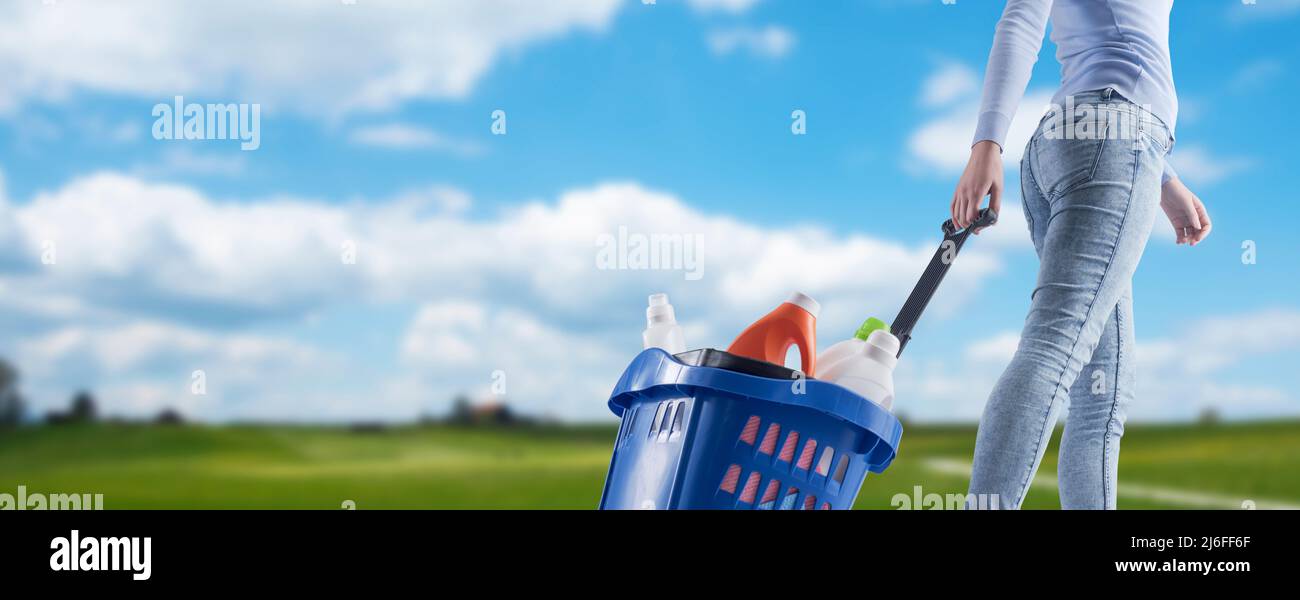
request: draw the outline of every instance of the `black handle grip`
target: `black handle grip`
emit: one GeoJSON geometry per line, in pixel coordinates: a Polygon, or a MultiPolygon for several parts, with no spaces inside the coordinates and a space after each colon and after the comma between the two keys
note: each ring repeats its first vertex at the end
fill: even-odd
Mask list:
{"type": "MultiPolygon", "coordinates": [[[[976,220],[964,231],[971,231],[988,227],[995,225],[998,221],[998,214],[990,208],[980,209],[976,220]]],[[[941,227],[946,237],[955,236],[958,232],[952,219],[948,219],[943,223],[941,227]]]]}
{"type": "Polygon", "coordinates": [[[945,221],[941,227],[945,237],[916,286],[891,325],[891,331],[900,340],[900,357],[911,337],[912,330],[929,303],[967,239],[974,230],[988,227],[997,223],[998,217],[997,213],[989,208],[981,210],[976,220],[967,228],[959,231],[951,219],[945,221]]]}

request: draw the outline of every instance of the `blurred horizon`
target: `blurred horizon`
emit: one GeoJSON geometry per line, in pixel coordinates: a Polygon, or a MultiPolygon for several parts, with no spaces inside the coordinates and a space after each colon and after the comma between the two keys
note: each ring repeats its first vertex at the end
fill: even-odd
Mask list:
{"type": "MultiPolygon", "coordinates": [[[[84,424],[20,429],[0,438],[0,508],[14,508],[24,494],[101,494],[104,509],[587,509],[597,507],[615,436],[615,425],[506,426],[429,424],[386,429],[325,427],[153,425],[84,424]]],[[[1126,433],[1118,492],[1120,509],[1297,509],[1300,505],[1300,481],[1291,475],[1300,457],[1300,420],[1251,424],[1135,426],[1126,433]]],[[[898,456],[885,473],[868,476],[854,504],[859,509],[930,509],[947,506],[944,499],[966,494],[975,425],[917,426],[904,435],[898,456]]],[[[1027,509],[1058,509],[1056,471],[1057,449],[1053,442],[1022,506],[1027,509]]]]}

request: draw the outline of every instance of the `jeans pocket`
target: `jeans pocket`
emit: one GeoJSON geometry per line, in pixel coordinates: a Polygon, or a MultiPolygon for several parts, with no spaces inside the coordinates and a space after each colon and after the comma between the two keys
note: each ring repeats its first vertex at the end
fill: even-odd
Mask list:
{"type": "Polygon", "coordinates": [[[1044,136],[1034,143],[1037,182],[1049,201],[1091,181],[1095,175],[1099,163],[1108,142],[1104,133],[1088,139],[1066,139],[1044,136]]]}

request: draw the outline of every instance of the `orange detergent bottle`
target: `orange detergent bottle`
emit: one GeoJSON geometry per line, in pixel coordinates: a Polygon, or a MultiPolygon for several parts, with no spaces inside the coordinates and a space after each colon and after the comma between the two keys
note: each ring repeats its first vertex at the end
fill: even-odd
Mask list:
{"type": "Polygon", "coordinates": [[[768,362],[783,365],[789,348],[794,345],[799,348],[802,372],[809,378],[815,375],[816,356],[815,321],[820,309],[819,303],[805,294],[795,292],[783,303],[771,312],[746,328],[732,343],[727,351],[734,354],[768,362]]]}

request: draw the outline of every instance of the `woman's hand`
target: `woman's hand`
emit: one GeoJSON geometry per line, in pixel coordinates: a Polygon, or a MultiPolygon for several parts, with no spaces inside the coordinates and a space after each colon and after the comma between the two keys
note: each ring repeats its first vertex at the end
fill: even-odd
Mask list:
{"type": "Polygon", "coordinates": [[[1194,246],[1205,239],[1212,231],[1212,222],[1204,206],[1198,197],[1194,194],[1177,178],[1172,178],[1162,186],[1161,205],[1175,231],[1177,244],[1185,243],[1194,246]]]}
{"type": "Polygon", "coordinates": [[[960,229],[966,228],[976,220],[982,203],[985,196],[990,196],[990,208],[999,214],[1001,210],[1001,195],[1003,188],[1003,167],[1000,148],[996,143],[986,140],[975,144],[971,149],[971,156],[955,190],[951,209],[953,222],[960,229]]]}

